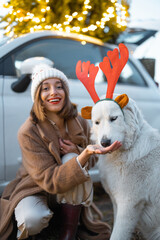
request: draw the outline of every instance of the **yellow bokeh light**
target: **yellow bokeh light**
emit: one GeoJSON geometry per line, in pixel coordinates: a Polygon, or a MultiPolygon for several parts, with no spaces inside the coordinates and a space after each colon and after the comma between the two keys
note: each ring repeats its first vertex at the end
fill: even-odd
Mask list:
{"type": "Polygon", "coordinates": [[[109,7],[107,10],[108,13],[111,14],[114,12],[114,7],[109,7]]]}
{"type": "Polygon", "coordinates": [[[37,17],[35,17],[31,20],[37,23],[41,22],[39,21],[41,20],[37,17]]]}
{"type": "Polygon", "coordinates": [[[88,12],[89,11],[83,11],[83,13],[85,16],[88,12]]]}
{"type": "Polygon", "coordinates": [[[34,28],[32,28],[34,27],[30,28],[30,32],[33,33],[34,32],[34,28]]]}
{"type": "Polygon", "coordinates": [[[9,26],[6,28],[6,32],[10,32],[11,28],[11,26],[9,26]]]}
{"type": "Polygon", "coordinates": [[[65,25],[68,25],[70,23],[66,21],[67,22],[62,23],[65,25]]]}
{"type": "Polygon", "coordinates": [[[83,28],[82,30],[83,32],[87,32],[88,30],[88,28],[83,28]]]}
{"type": "Polygon", "coordinates": [[[79,32],[80,31],[80,27],[77,27],[75,26],[71,29],[74,31],[79,32]]]}
{"type": "Polygon", "coordinates": [[[98,28],[96,27],[98,26],[96,26],[92,24],[92,26],[91,24],[88,28],[88,30],[93,31],[98,28]]]}
{"type": "Polygon", "coordinates": [[[84,4],[86,5],[89,4],[90,0],[85,0],[84,4]]]}
{"type": "Polygon", "coordinates": [[[87,9],[91,9],[92,7],[93,6],[85,5],[86,10],[87,9]]]}
{"type": "Polygon", "coordinates": [[[74,17],[78,15],[78,12],[75,12],[71,15],[74,17]]]}
{"type": "Polygon", "coordinates": [[[51,28],[51,26],[50,25],[46,25],[45,28],[46,29],[50,30],[51,28]]]}
{"type": "MultiPolygon", "coordinates": [[[[91,18],[92,22],[87,22],[86,26],[85,24],[86,20],[86,15],[91,13],[90,9],[92,8],[90,0],[86,0],[82,1],[83,5],[81,11],[69,12],[69,10],[67,15],[66,13],[64,21],[61,23],[56,22],[58,23],[51,24],[49,21],[47,25],[44,24],[46,20],[42,13],[46,13],[46,11],[50,11],[51,9],[49,5],[50,0],[36,0],[41,8],[40,9],[41,13],[36,12],[36,16],[35,17],[33,13],[25,11],[25,9],[17,8],[15,8],[14,4],[12,7],[10,3],[9,4],[4,2],[8,0],[0,0],[0,6],[2,5],[2,1],[3,3],[7,7],[8,5],[9,14],[13,16],[14,14],[14,21],[15,21],[19,24],[18,22],[26,22],[30,24],[30,19],[33,23],[34,27],[30,27],[29,30],[30,32],[42,29],[48,29],[57,31],[74,32],[82,32],[87,34],[88,31],[94,31],[99,28],[104,29],[107,25],[107,21],[110,21],[114,16],[116,19],[116,25],[120,28],[124,27],[122,26],[127,26],[128,8],[127,8],[121,4],[121,1],[115,0],[109,0],[110,4],[110,7],[106,8],[102,15],[100,14],[101,17],[95,19],[91,18]],[[74,26],[74,22],[77,25],[77,21],[75,20],[81,21],[83,22],[78,24],[82,27],[74,26]]],[[[13,28],[9,30],[9,28],[6,30],[9,32],[14,32],[16,28],[17,27],[13,28]]],[[[9,21],[7,17],[7,22],[9,25],[12,20],[13,22],[13,18],[9,21]]]]}
{"type": "Polygon", "coordinates": [[[73,17],[71,16],[70,17],[69,15],[68,20],[70,23],[73,19],[73,17]]]}
{"type": "Polygon", "coordinates": [[[83,20],[83,17],[79,17],[78,20],[81,21],[83,20]]]}
{"type": "Polygon", "coordinates": [[[66,26],[68,27],[65,28],[66,32],[70,32],[70,27],[66,26]]]}
{"type": "Polygon", "coordinates": [[[82,46],[83,45],[86,45],[86,41],[82,40],[84,41],[81,41],[82,46]]]}
{"type": "Polygon", "coordinates": [[[121,11],[121,15],[124,16],[126,15],[126,11],[122,10],[124,11],[121,11]]]}
{"type": "Polygon", "coordinates": [[[120,25],[123,26],[127,26],[127,22],[123,20],[123,21],[120,22],[120,25]]]}
{"type": "Polygon", "coordinates": [[[19,22],[21,22],[25,19],[22,17],[20,19],[19,17],[19,22]]]}
{"type": "Polygon", "coordinates": [[[43,26],[39,25],[38,24],[37,29],[42,29],[42,27],[43,26]]]}
{"type": "Polygon", "coordinates": [[[113,14],[109,14],[108,17],[111,18],[115,17],[115,15],[113,14]]]}

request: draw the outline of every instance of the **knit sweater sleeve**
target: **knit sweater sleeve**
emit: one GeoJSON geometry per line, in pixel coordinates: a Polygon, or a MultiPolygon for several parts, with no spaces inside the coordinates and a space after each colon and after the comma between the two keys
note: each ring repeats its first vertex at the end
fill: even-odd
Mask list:
{"type": "Polygon", "coordinates": [[[36,184],[38,185],[44,190],[49,193],[56,194],[65,192],[69,190],[73,187],[88,180],[88,176],[85,175],[80,167],[77,162],[75,157],[71,159],[63,165],[58,165],[58,164],[55,158],[49,151],[44,142],[37,133],[34,128],[26,131],[21,129],[18,133],[18,138],[21,149],[22,154],[23,164],[26,170],[36,184]]]}

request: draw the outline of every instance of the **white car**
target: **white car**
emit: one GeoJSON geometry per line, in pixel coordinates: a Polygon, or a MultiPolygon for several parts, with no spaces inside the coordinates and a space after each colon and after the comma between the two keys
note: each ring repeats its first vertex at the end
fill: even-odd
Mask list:
{"type": "MultiPolygon", "coordinates": [[[[21,162],[21,154],[17,139],[17,134],[18,130],[21,125],[29,115],[32,104],[30,93],[30,80],[31,66],[27,70],[26,62],[32,63],[32,68],[36,63],[37,58],[43,60],[47,59],[54,62],[54,66],[64,72],[69,79],[71,100],[78,105],[79,112],[82,107],[89,105],[94,105],[87,91],[80,81],[76,78],[75,67],[78,60],[85,61],[89,61],[97,65],[101,62],[107,51],[112,49],[116,46],[105,44],[97,39],[77,34],[62,34],[50,31],[41,31],[43,32],[30,33],[4,44],[0,48],[0,134],[0,194],[5,185],[14,178],[17,170],[21,162]]],[[[125,93],[136,101],[143,113],[147,121],[154,127],[160,129],[160,93],[155,83],[138,60],[134,59],[130,56],[127,64],[122,72],[114,93],[125,93]]],[[[101,71],[96,78],[96,89],[99,96],[105,95],[107,88],[107,82],[101,71]]],[[[98,169],[93,169],[90,174],[95,182],[99,180],[98,169]]]]}

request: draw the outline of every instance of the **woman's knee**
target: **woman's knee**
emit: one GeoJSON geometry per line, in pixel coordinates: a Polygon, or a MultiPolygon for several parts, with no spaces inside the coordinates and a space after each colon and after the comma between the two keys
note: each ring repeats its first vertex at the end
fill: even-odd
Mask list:
{"type": "Polygon", "coordinates": [[[24,223],[25,227],[27,230],[29,234],[30,235],[34,235],[40,233],[43,229],[47,227],[52,216],[53,215],[51,211],[48,208],[48,210],[41,212],[34,212],[31,214],[26,214],[24,219],[24,223]]]}
{"type": "Polygon", "coordinates": [[[15,209],[15,215],[17,222],[18,228],[23,225],[23,229],[27,232],[28,232],[28,235],[33,235],[37,234],[42,231],[42,229],[47,227],[49,223],[49,222],[53,215],[52,211],[48,208],[47,203],[47,202],[44,196],[34,195],[36,196],[30,196],[21,200],[15,209]]]}

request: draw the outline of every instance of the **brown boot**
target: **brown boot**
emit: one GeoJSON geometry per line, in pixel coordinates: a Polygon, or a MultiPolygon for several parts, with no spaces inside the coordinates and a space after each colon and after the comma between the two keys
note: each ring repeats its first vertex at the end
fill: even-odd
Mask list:
{"type": "Polygon", "coordinates": [[[59,240],[74,240],[75,237],[78,224],[81,210],[81,205],[62,204],[61,204],[61,230],[59,240]]]}

